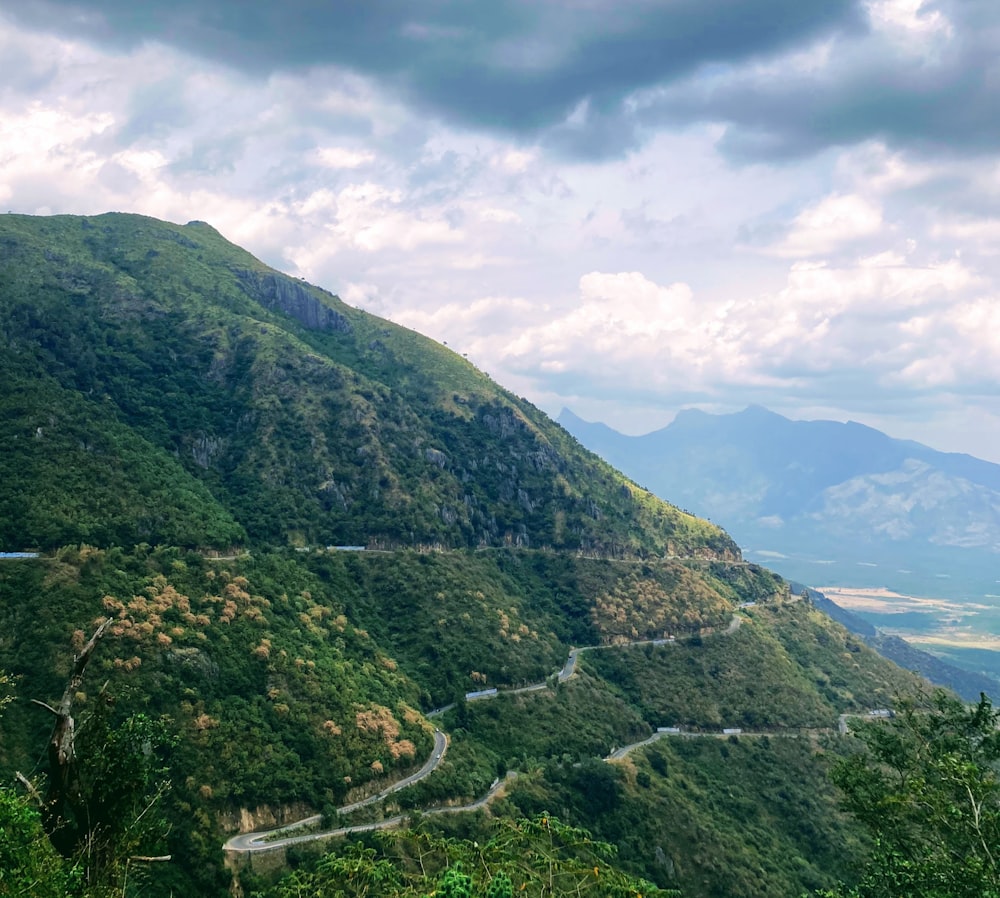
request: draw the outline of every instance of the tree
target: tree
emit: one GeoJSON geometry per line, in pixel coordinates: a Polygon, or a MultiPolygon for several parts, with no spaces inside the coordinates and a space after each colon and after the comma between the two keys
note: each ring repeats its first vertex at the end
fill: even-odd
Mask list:
{"type": "MultiPolygon", "coordinates": [[[[75,878],[73,869],[66,864],[52,846],[42,826],[41,814],[28,798],[3,785],[0,789],[0,897],[30,895],[36,898],[61,898],[69,893],[71,883],[75,878]]],[[[0,670],[0,714],[13,697],[8,690],[14,682],[10,676],[0,670]]]]}
{"type": "Polygon", "coordinates": [[[968,707],[939,690],[925,702],[902,702],[895,719],[866,723],[858,729],[865,750],[841,762],[834,770],[833,779],[843,792],[845,808],[867,827],[874,846],[858,886],[848,891],[821,893],[828,898],[918,898],[998,898],[1000,894],[1000,730],[1000,715],[984,694],[976,706],[968,707]]]}
{"type": "Polygon", "coordinates": [[[169,856],[151,857],[151,850],[166,834],[166,824],[157,813],[159,800],[169,788],[164,754],[173,745],[163,722],[141,713],[121,714],[113,697],[103,690],[80,727],[72,712],[89,662],[113,618],[101,623],[76,656],[62,696],[55,706],[35,701],[55,717],[48,745],[48,781],[45,799],[38,798],[41,825],[55,850],[72,863],[85,888],[98,895],[111,888],[123,895],[130,876],[135,886],[138,872],[150,861],[169,860],[169,856]]]}
{"type": "Polygon", "coordinates": [[[351,844],[317,862],[313,871],[298,870],[264,893],[254,893],[255,898],[289,898],[339,896],[343,898],[422,898],[431,894],[444,898],[550,898],[669,898],[679,893],[660,889],[615,867],[615,847],[594,839],[586,830],[565,825],[547,814],[531,819],[494,821],[492,837],[483,842],[443,837],[418,829],[374,836],[380,849],[351,844]]]}

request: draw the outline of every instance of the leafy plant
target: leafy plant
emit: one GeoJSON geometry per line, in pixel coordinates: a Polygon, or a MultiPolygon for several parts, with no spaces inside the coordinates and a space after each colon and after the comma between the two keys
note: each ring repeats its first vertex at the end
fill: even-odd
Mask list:
{"type": "Polygon", "coordinates": [[[967,707],[939,690],[923,702],[908,700],[898,704],[895,719],[861,725],[857,733],[865,749],[842,762],[833,772],[833,779],[843,792],[845,806],[872,834],[873,848],[856,888],[822,893],[828,897],[885,898],[900,896],[929,896],[933,898],[992,898],[1000,893],[1000,778],[997,771],[1000,758],[1000,714],[984,694],[976,706],[967,707]]]}

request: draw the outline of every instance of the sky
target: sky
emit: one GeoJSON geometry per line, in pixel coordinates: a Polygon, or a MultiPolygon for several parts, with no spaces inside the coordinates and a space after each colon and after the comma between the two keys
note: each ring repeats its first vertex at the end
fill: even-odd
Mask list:
{"type": "Polygon", "coordinates": [[[663,427],[685,406],[725,413],[758,403],[790,417],[862,421],[894,435],[1000,462],[1000,3],[991,0],[274,0],[0,0],[0,210],[31,214],[137,212],[175,221],[204,220],[272,266],[336,292],[347,302],[445,342],[510,389],[556,416],[562,407],[634,435],[663,427]]]}

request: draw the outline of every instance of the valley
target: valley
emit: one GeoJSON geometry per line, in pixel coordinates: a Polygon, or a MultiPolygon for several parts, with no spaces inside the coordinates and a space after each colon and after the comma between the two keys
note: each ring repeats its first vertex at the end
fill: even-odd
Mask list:
{"type": "Polygon", "coordinates": [[[856,613],[886,633],[904,638],[911,644],[971,670],[982,670],[994,677],[1000,676],[1000,595],[985,595],[981,601],[903,595],[884,588],[856,588],[841,586],[825,586],[816,588],[840,606],[856,613]]]}
{"type": "MultiPolygon", "coordinates": [[[[842,811],[829,771],[856,746],[840,734],[840,721],[926,692],[926,682],[886,660],[741,550],[724,529],[660,498],[592,453],[538,410],[444,346],[347,305],[327,291],[272,271],[202,221],[179,225],[138,216],[0,216],[0,550],[30,554],[0,563],[0,670],[4,675],[0,799],[42,832],[32,795],[61,777],[45,750],[56,704],[80,721],[73,753],[75,788],[64,794],[54,839],[105,893],[151,896],[281,895],[289,881],[374,848],[368,829],[325,860],[301,842],[287,845],[287,868],[227,870],[222,845],[242,829],[273,829],[316,816],[367,827],[412,817],[419,837],[485,845],[496,830],[533,834],[550,815],[615,847],[602,876],[634,877],[624,895],[680,889],[689,898],[794,896],[849,880],[868,851],[862,828],[842,811]],[[86,679],[66,690],[76,651],[100,630],[86,679]],[[175,860],[136,871],[128,858],[168,856],[175,860]]],[[[69,869],[45,854],[55,883],[69,869]]]]}
{"type": "Polygon", "coordinates": [[[693,409],[683,410],[668,427],[642,436],[629,437],[601,424],[586,422],[564,409],[558,420],[584,444],[652,490],[722,524],[742,547],[744,557],[774,570],[789,579],[815,588],[884,631],[965,670],[1000,677],[1000,587],[997,583],[997,490],[1000,486],[1000,466],[970,456],[939,452],[913,441],[897,440],[855,422],[791,420],[756,405],[734,414],[712,415],[693,409]],[[914,598],[903,604],[865,601],[879,590],[914,598]]]}

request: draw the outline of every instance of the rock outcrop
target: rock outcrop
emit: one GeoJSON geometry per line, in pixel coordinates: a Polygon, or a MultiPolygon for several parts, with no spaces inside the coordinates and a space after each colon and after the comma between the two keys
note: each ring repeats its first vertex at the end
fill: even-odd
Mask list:
{"type": "Polygon", "coordinates": [[[267,308],[284,312],[310,329],[333,332],[349,333],[354,329],[345,316],[322,303],[306,285],[286,276],[272,273],[263,274],[255,271],[242,270],[236,272],[241,288],[256,301],[267,308]]]}

